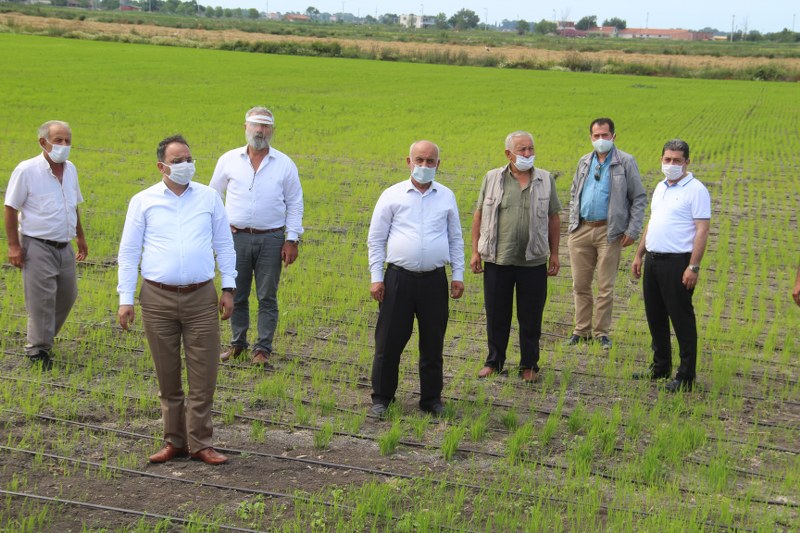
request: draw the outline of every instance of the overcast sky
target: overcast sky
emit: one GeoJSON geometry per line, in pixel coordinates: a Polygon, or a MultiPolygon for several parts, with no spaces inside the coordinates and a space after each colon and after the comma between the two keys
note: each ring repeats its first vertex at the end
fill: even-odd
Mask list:
{"type": "Polygon", "coordinates": [[[723,31],[730,31],[734,16],[736,31],[744,29],[765,32],[775,32],[787,28],[792,29],[795,16],[795,30],[800,29],[800,2],[793,0],[693,0],[659,0],[607,0],[603,2],[584,0],[530,2],[505,0],[429,0],[420,2],[412,0],[198,0],[204,5],[251,8],[273,12],[304,12],[310,5],[324,12],[336,13],[342,11],[362,16],[389,13],[401,14],[408,13],[432,15],[443,12],[450,16],[462,8],[471,9],[483,20],[488,18],[490,24],[498,23],[504,19],[536,21],[556,18],[576,21],[584,16],[596,15],[600,24],[605,19],[616,17],[626,20],[628,27],[699,29],[705,27],[713,27],[723,31]]]}

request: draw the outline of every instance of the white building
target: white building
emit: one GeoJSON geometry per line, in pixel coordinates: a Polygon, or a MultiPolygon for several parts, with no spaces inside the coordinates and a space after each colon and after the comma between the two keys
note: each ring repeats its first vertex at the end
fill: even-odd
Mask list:
{"type": "Polygon", "coordinates": [[[420,29],[435,26],[436,20],[436,16],[427,16],[425,15],[421,16],[413,14],[401,14],[399,17],[399,24],[409,28],[413,28],[420,29]]]}

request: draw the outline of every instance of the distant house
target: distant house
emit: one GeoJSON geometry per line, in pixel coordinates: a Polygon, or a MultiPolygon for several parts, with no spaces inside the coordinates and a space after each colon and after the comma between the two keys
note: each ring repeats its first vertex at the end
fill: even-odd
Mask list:
{"type": "Polygon", "coordinates": [[[142,11],[141,7],[126,5],[120,5],[119,10],[122,11],[142,11]]]}
{"type": "Polygon", "coordinates": [[[287,14],[284,16],[284,20],[290,22],[310,22],[311,18],[309,16],[300,14],[287,14]]]}
{"type": "Polygon", "coordinates": [[[413,27],[417,29],[432,27],[436,24],[436,16],[420,16],[413,14],[401,14],[398,20],[399,24],[408,28],[413,27]]]}
{"type": "Polygon", "coordinates": [[[587,36],[596,37],[617,37],[620,31],[617,27],[613,26],[604,26],[600,27],[592,27],[587,30],[586,33],[587,36]]]}
{"type": "Polygon", "coordinates": [[[618,32],[618,36],[622,38],[633,39],[654,39],[698,41],[699,40],[710,40],[713,36],[711,33],[690,31],[691,30],[675,29],[631,28],[627,28],[618,32]]]}

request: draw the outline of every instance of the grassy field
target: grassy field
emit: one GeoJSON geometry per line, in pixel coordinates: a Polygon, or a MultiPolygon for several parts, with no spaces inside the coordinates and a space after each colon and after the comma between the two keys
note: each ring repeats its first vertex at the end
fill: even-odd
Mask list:
{"type": "MultiPolygon", "coordinates": [[[[641,78],[264,55],[0,34],[0,147],[0,188],[19,161],[36,155],[36,126],[52,117],[69,121],[85,204],[81,208],[91,257],[79,267],[79,300],[57,342],[55,370],[42,374],[29,369],[22,356],[26,322],[19,271],[6,264],[0,270],[0,491],[0,528],[12,531],[131,530],[434,531],[579,531],[796,530],[800,528],[800,339],[800,313],[789,297],[797,262],[800,149],[800,90],[797,85],[641,78]],[[407,177],[404,160],[412,140],[428,138],[442,146],[440,180],[455,191],[466,232],[483,173],[504,163],[502,142],[509,130],[528,129],[536,136],[537,165],[557,173],[559,197],[566,207],[571,176],[580,155],[589,152],[588,123],[597,116],[614,117],[619,147],[637,157],[649,193],[660,178],[659,153],[664,141],[679,135],[693,147],[692,169],[712,194],[712,231],[695,299],[700,335],[698,385],[693,393],[675,396],[627,377],[648,364],[650,352],[640,286],[628,273],[633,250],[625,250],[617,283],[612,351],[562,346],[572,327],[571,277],[562,222],[561,274],[549,282],[539,385],[525,386],[513,373],[483,382],[474,378],[485,357],[482,279],[467,273],[465,298],[452,302],[445,352],[446,419],[437,422],[417,412],[416,340],[412,338],[402,365],[398,403],[387,422],[366,418],[376,305],[370,300],[365,238],[373,205],[384,188],[407,177]],[[215,442],[232,456],[231,464],[214,469],[188,460],[149,466],[145,458],[160,446],[161,425],[154,374],[140,323],[126,335],[116,325],[116,253],[129,198],[158,179],[154,148],[162,137],[181,131],[199,160],[197,180],[207,184],[219,154],[243,143],[243,111],[258,103],[271,107],[277,117],[274,145],[297,161],[305,193],[307,229],[298,262],[283,273],[274,371],[260,372],[243,363],[222,366],[215,405],[215,442]]],[[[515,342],[508,363],[519,358],[515,342]]]]}

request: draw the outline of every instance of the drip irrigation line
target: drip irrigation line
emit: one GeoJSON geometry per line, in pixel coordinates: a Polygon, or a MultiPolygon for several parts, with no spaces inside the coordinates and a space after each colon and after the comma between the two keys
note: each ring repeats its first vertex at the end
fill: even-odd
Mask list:
{"type": "Polygon", "coordinates": [[[149,518],[169,521],[186,525],[190,524],[205,527],[210,531],[219,529],[229,531],[249,533],[260,533],[261,530],[256,530],[218,524],[214,524],[154,513],[138,511],[132,509],[115,507],[87,502],[52,497],[36,494],[0,489],[0,493],[5,495],[49,502],[58,504],[82,507],[98,510],[107,511],[138,516],[145,518],[149,518]]]}
{"type": "MultiPolygon", "coordinates": [[[[266,453],[252,450],[219,447],[218,449],[225,452],[242,455],[247,454],[282,461],[296,462],[333,469],[357,471],[368,474],[391,478],[406,479],[412,481],[429,482],[441,484],[454,488],[463,488],[480,492],[485,492],[522,497],[530,500],[543,499],[552,503],[582,506],[590,505],[581,501],[549,496],[541,496],[510,489],[496,489],[475,484],[427,477],[319,460],[266,453]]],[[[38,418],[59,423],[78,426],[103,432],[151,440],[157,440],[150,436],[112,428],[37,414],[38,418]]],[[[643,517],[653,516],[651,512],[627,509],[601,504],[596,505],[601,509],[607,512],[631,513],[643,517]]],[[[707,521],[705,525],[725,529],[752,531],[735,526],[707,521]]],[[[58,458],[62,457],[30,450],[9,449],[35,455],[40,454],[46,456],[58,458]]],[[[750,499],[751,502],[793,506],[784,502],[750,499]]],[[[120,470],[135,474],[148,475],[148,473],[130,469],[119,468],[120,470]]],[[[697,494],[685,489],[678,489],[687,494],[697,494]]],[[[183,481],[185,480],[164,476],[165,479],[183,481]]],[[[24,415],[14,410],[2,409],[5,411],[24,415]]],[[[227,489],[239,491],[237,487],[221,487],[227,489]]],[[[86,462],[69,458],[62,458],[71,461],[86,462]]],[[[117,467],[105,466],[109,470],[118,469],[117,467]]],[[[532,464],[548,465],[529,460],[532,464]]],[[[502,454],[491,454],[494,456],[504,458],[502,454]]],[[[633,483],[639,483],[633,480],[627,480],[633,483]]],[[[240,489],[245,492],[252,489],[240,489]]],[[[101,465],[85,462],[96,466],[101,465]]],[[[0,444],[0,449],[6,448],[0,444]]],[[[463,451],[460,447],[457,451],[463,451]]],[[[318,502],[331,506],[324,502],[318,502]]],[[[346,506],[340,507],[351,509],[346,506]]]]}

